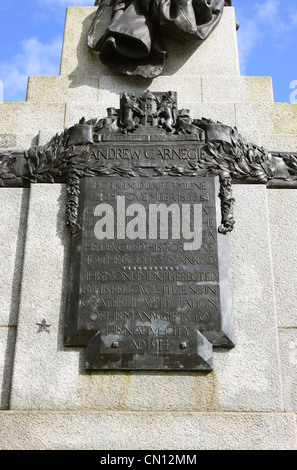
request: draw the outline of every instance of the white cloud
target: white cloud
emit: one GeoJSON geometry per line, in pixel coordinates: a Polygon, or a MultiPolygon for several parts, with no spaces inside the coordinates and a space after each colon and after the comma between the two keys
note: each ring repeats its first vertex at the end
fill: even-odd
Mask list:
{"type": "Polygon", "coordinates": [[[240,29],[238,35],[238,48],[240,60],[240,64],[241,74],[245,75],[250,56],[253,51],[258,45],[261,38],[262,34],[256,23],[251,20],[247,20],[244,24],[240,26],[240,29]]]}
{"type": "Polygon", "coordinates": [[[287,32],[290,32],[293,26],[292,20],[291,16],[288,11],[288,6],[278,0],[267,0],[262,3],[257,5],[257,19],[262,28],[266,30],[272,37],[280,39],[285,36],[287,32]]]}
{"type": "Polygon", "coordinates": [[[257,16],[257,18],[261,21],[265,22],[266,24],[273,25],[273,27],[276,23],[276,20],[279,19],[279,10],[280,4],[279,0],[265,0],[267,1],[261,3],[256,6],[257,16]]]}
{"type": "Polygon", "coordinates": [[[29,76],[58,75],[61,51],[62,38],[54,38],[51,42],[46,44],[41,42],[35,38],[31,38],[21,43],[20,52],[13,57],[8,61],[0,64],[0,78],[4,87],[4,97],[5,101],[24,101],[26,96],[27,81],[29,76]]]}
{"type": "MultiPolygon", "coordinates": [[[[60,62],[62,43],[62,37],[50,39],[47,43],[43,43],[37,37],[32,37],[20,43],[19,52],[8,61],[0,63],[0,86],[3,82],[4,96],[4,101],[24,101],[26,98],[26,93],[28,77],[33,76],[58,75],[60,62]]],[[[31,0],[33,5],[37,8],[33,8],[33,15],[42,20],[52,20],[55,16],[59,17],[60,13],[58,9],[65,8],[69,6],[94,6],[95,0],[31,0]]],[[[0,87],[0,102],[2,96],[0,87]]]]}
{"type": "Polygon", "coordinates": [[[245,75],[249,59],[256,48],[264,41],[270,41],[273,46],[278,48],[290,41],[292,30],[296,30],[297,16],[295,13],[289,13],[289,7],[279,0],[265,0],[265,1],[254,4],[252,9],[250,4],[240,5],[236,6],[235,10],[240,24],[240,28],[238,34],[238,44],[241,69],[241,73],[245,75]]]}
{"type": "Polygon", "coordinates": [[[291,13],[290,19],[293,25],[296,26],[297,26],[297,13],[293,13],[292,15],[291,13]]]}
{"type": "Polygon", "coordinates": [[[63,19],[63,15],[62,12],[65,12],[67,7],[72,6],[94,6],[95,0],[30,0],[32,5],[33,10],[33,14],[36,21],[55,21],[58,19],[59,21],[63,19]]]}

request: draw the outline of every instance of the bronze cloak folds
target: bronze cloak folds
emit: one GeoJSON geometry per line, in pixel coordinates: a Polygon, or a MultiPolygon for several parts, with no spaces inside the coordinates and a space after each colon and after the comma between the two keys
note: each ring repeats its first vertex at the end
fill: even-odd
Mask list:
{"type": "Polygon", "coordinates": [[[163,69],[166,53],[163,43],[163,36],[170,36],[182,43],[192,39],[202,41],[206,39],[220,21],[224,7],[224,0],[117,0],[113,6],[110,24],[105,33],[94,46],[93,36],[96,23],[104,10],[107,0],[100,0],[98,10],[90,30],[88,38],[88,44],[91,49],[99,53],[100,58],[103,63],[113,69],[127,75],[139,75],[152,78],[160,74],[163,69]]]}

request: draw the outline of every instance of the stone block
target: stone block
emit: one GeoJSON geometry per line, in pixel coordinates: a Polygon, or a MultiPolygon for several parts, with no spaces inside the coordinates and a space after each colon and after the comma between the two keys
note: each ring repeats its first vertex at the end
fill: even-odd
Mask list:
{"type": "Polygon", "coordinates": [[[47,103],[40,102],[38,103],[25,103],[19,108],[18,115],[18,131],[19,147],[24,148],[29,148],[32,144],[32,139],[38,138],[39,130],[44,128],[46,122],[46,127],[50,129],[57,128],[63,129],[64,125],[65,109],[65,105],[61,103],[47,103]]]}
{"type": "Polygon", "coordinates": [[[0,134],[0,149],[2,150],[13,149],[16,147],[17,143],[17,138],[16,134],[0,134]]]}
{"type": "Polygon", "coordinates": [[[179,413],[165,412],[150,412],[146,413],[128,412],[52,412],[48,411],[40,412],[4,412],[0,413],[0,450],[141,450],[224,450],[296,450],[296,429],[295,416],[291,414],[259,413],[197,413],[183,412],[179,413]]]}
{"type": "Polygon", "coordinates": [[[214,355],[214,368],[218,385],[218,401],[221,409],[227,410],[252,411],[270,410],[282,411],[282,396],[280,372],[273,274],[270,244],[270,232],[267,205],[267,191],[265,186],[257,185],[235,185],[233,191],[235,200],[234,215],[236,223],[231,236],[231,256],[233,295],[235,339],[236,347],[230,351],[221,351],[214,355]]]}
{"type": "Polygon", "coordinates": [[[248,102],[262,103],[273,102],[272,80],[268,77],[245,77],[231,76],[227,77],[223,76],[206,76],[202,78],[202,101],[208,103],[243,103],[248,102]]]}
{"type": "Polygon", "coordinates": [[[14,327],[0,327],[0,388],[1,392],[0,397],[0,410],[7,409],[9,408],[10,398],[10,392],[12,376],[15,344],[16,330],[14,327]]]}
{"type": "MultiPolygon", "coordinates": [[[[78,123],[80,119],[84,117],[87,120],[95,118],[104,118],[107,114],[106,107],[106,103],[99,101],[100,102],[92,103],[82,103],[78,104],[72,103],[66,103],[65,120],[65,128],[68,128],[78,123]]],[[[119,104],[114,107],[118,108],[119,104]]],[[[113,106],[112,104],[109,106],[113,106]]]]}
{"type": "Polygon", "coordinates": [[[207,103],[203,102],[199,105],[197,114],[195,116],[192,112],[191,115],[194,118],[204,118],[211,119],[216,122],[218,121],[227,125],[234,127],[236,123],[236,118],[234,110],[234,105],[230,103],[223,103],[225,104],[220,103],[216,104],[217,103],[207,103]]]}
{"type": "MultiPolygon", "coordinates": [[[[16,135],[18,132],[18,114],[19,108],[24,104],[20,103],[0,103],[0,127],[2,136],[9,135],[16,135]]],[[[17,140],[15,139],[13,147],[16,148],[17,146],[17,140]]]]}
{"type": "Polygon", "coordinates": [[[26,231],[29,195],[29,189],[13,188],[0,188],[0,204],[1,208],[0,219],[0,296],[1,300],[0,315],[0,326],[16,325],[17,323],[22,274],[23,259],[26,231]]]}
{"type": "Polygon", "coordinates": [[[72,102],[98,101],[98,94],[99,80],[95,77],[90,77],[82,81],[81,78],[73,76],[66,76],[50,77],[44,76],[46,77],[29,77],[27,92],[27,102],[57,103],[72,102]]]}
{"type": "Polygon", "coordinates": [[[25,102],[21,103],[6,103],[0,104],[0,123],[1,133],[10,135],[12,134],[16,136],[14,148],[22,149],[26,149],[37,143],[38,134],[40,129],[45,127],[45,122],[48,128],[55,128],[59,127],[63,129],[64,125],[65,105],[58,103],[34,103],[25,102]]]}
{"type": "Polygon", "coordinates": [[[242,134],[241,134],[245,141],[252,143],[256,145],[262,146],[262,137],[260,132],[256,130],[244,130],[242,134]]]}
{"type": "Polygon", "coordinates": [[[243,81],[244,79],[246,98],[248,102],[263,103],[269,103],[274,102],[274,96],[272,78],[270,77],[251,76],[242,77],[243,81]]]}
{"type": "Polygon", "coordinates": [[[263,146],[271,151],[290,152],[296,152],[297,146],[297,134],[265,134],[261,136],[261,143],[263,146]]]}
{"type": "Polygon", "coordinates": [[[218,411],[220,408],[218,397],[219,386],[215,371],[209,374],[201,373],[168,373],[164,374],[156,373],[134,373],[127,376],[127,385],[124,402],[122,402],[126,409],[149,412],[152,411],[174,411],[209,412],[218,411]]]}
{"type": "Polygon", "coordinates": [[[284,396],[284,407],[285,411],[290,412],[297,413],[297,389],[296,385],[297,381],[297,328],[280,328],[279,331],[280,355],[281,359],[283,392],[284,396]]]}
{"type": "Polygon", "coordinates": [[[297,189],[270,189],[267,193],[269,214],[271,245],[273,260],[275,290],[277,311],[278,315],[278,325],[285,327],[297,327],[297,319],[296,315],[297,305],[297,287],[296,283],[297,275],[297,257],[295,236],[297,229],[297,189]]]}
{"type": "Polygon", "coordinates": [[[297,134],[297,105],[292,103],[274,103],[273,112],[273,116],[274,134],[297,134]]]}
{"type": "MultiPolygon", "coordinates": [[[[66,16],[60,70],[60,75],[69,75],[89,77],[94,76],[109,75],[111,71],[99,61],[98,56],[90,51],[87,45],[87,35],[94,16],[97,9],[96,7],[67,7],[66,16]]],[[[108,19],[110,16],[110,10],[108,7],[100,21],[100,29],[103,33],[108,25],[108,19]]]]}
{"type": "Polygon", "coordinates": [[[74,392],[79,393],[77,389],[77,376],[79,372],[79,351],[73,352],[69,349],[65,355],[62,343],[65,299],[65,286],[63,282],[64,268],[67,258],[69,241],[67,237],[65,220],[66,194],[65,186],[53,184],[36,184],[31,186],[25,255],[24,260],[21,297],[11,402],[12,408],[56,408],[60,406],[66,409],[72,401],[70,395],[74,392]],[[43,320],[50,326],[42,328],[43,320]]]}
{"type": "Polygon", "coordinates": [[[246,132],[256,132],[258,131],[262,134],[271,134],[274,132],[273,127],[273,121],[272,117],[273,113],[273,103],[235,103],[236,125],[240,133],[244,134],[246,132]]]}
{"type": "Polygon", "coordinates": [[[59,134],[63,133],[63,129],[51,129],[53,130],[48,129],[46,130],[40,130],[39,132],[37,145],[43,146],[50,142],[52,138],[57,134],[61,135],[59,134]]]}

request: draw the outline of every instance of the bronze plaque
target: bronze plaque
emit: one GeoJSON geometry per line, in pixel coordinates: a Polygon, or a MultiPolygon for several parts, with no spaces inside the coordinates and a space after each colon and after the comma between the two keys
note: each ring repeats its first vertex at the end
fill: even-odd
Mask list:
{"type": "Polygon", "coordinates": [[[85,346],[87,350],[87,369],[140,370],[212,370],[212,346],[233,347],[232,296],[229,251],[229,235],[219,233],[218,228],[221,222],[221,212],[218,177],[162,177],[146,178],[106,177],[84,177],[80,182],[79,215],[78,219],[81,229],[72,236],[70,282],[65,343],[70,346],[85,346]]]}

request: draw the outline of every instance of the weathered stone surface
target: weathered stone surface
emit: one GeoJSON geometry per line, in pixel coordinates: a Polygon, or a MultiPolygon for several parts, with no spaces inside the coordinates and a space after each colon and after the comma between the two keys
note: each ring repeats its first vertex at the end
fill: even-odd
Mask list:
{"type": "MultiPolygon", "coordinates": [[[[68,7],[66,14],[63,45],[60,68],[60,76],[70,75],[79,76],[77,75],[94,76],[109,75],[110,73],[109,69],[102,64],[96,55],[91,53],[87,46],[86,39],[91,23],[97,9],[96,7],[68,7]]],[[[102,32],[107,27],[108,23],[109,12],[107,8],[106,14],[101,18],[101,22],[102,32]]]]}
{"type": "Polygon", "coordinates": [[[45,122],[48,128],[63,128],[64,125],[65,105],[61,103],[41,103],[43,102],[33,103],[26,102],[22,103],[4,103],[0,104],[0,127],[2,135],[16,135],[13,148],[26,149],[37,143],[36,140],[38,136],[39,130],[45,126],[45,122]]]}
{"type": "Polygon", "coordinates": [[[67,258],[68,239],[65,230],[65,188],[58,185],[32,185],[30,198],[26,245],[25,251],[20,309],[11,403],[12,408],[24,407],[35,408],[50,407],[65,406],[69,399],[70,389],[76,388],[74,376],[78,375],[79,363],[79,353],[70,351],[67,355],[67,365],[66,370],[62,358],[64,353],[61,340],[65,300],[65,296],[63,280],[64,268],[67,258]],[[48,331],[40,330],[39,325],[44,319],[49,326],[48,331]]]}
{"type": "Polygon", "coordinates": [[[226,354],[222,351],[214,356],[214,367],[219,385],[218,394],[218,400],[222,409],[229,410],[282,410],[282,397],[279,360],[272,262],[270,246],[270,233],[267,206],[266,188],[260,185],[251,187],[247,185],[239,185],[234,187],[234,197],[236,201],[234,211],[236,226],[231,237],[231,258],[235,324],[235,334],[236,348],[226,354]]]}
{"type": "Polygon", "coordinates": [[[15,343],[16,331],[15,327],[0,327],[0,387],[1,391],[0,400],[0,410],[9,409],[10,399],[10,391],[12,376],[14,355],[15,343]]]}
{"type": "Polygon", "coordinates": [[[201,77],[202,86],[201,88],[202,102],[219,104],[232,103],[273,102],[273,91],[271,78],[267,77],[243,77],[231,76],[227,77],[223,76],[205,76],[201,77]]]}
{"type": "Polygon", "coordinates": [[[290,152],[296,152],[297,144],[297,134],[262,134],[261,137],[261,144],[265,147],[271,151],[290,152]]]}
{"type": "Polygon", "coordinates": [[[280,356],[281,360],[281,364],[282,380],[284,400],[284,409],[288,412],[297,412],[297,389],[296,385],[297,381],[297,329],[296,328],[280,328],[279,331],[280,356]]]}
{"type": "Polygon", "coordinates": [[[297,134],[297,108],[296,104],[292,103],[275,103],[272,116],[273,122],[273,130],[275,134],[297,134]]]}
{"type": "Polygon", "coordinates": [[[242,103],[235,103],[236,123],[239,131],[244,134],[244,132],[249,130],[259,131],[263,134],[278,135],[280,134],[297,135],[297,108],[295,104],[287,103],[275,103],[258,101],[260,102],[242,103]]]}
{"type": "Polygon", "coordinates": [[[63,129],[48,129],[44,130],[40,130],[39,132],[37,145],[43,146],[50,142],[54,135],[55,136],[57,134],[61,134],[63,131],[63,129]]]}
{"type": "Polygon", "coordinates": [[[88,120],[91,119],[106,116],[107,112],[106,111],[106,104],[101,104],[101,102],[92,103],[80,103],[79,104],[69,103],[66,104],[65,119],[65,128],[68,128],[78,123],[81,118],[84,117],[88,120]]]}
{"type": "Polygon", "coordinates": [[[164,449],[193,450],[296,450],[296,429],[295,416],[291,414],[259,413],[195,413],[149,412],[145,413],[117,412],[54,412],[0,412],[0,449],[5,450],[112,450],[160,450],[164,449]]]}
{"type": "Polygon", "coordinates": [[[257,103],[253,103],[235,103],[236,126],[241,134],[245,136],[248,131],[250,136],[254,133],[260,132],[260,134],[272,134],[274,131],[273,126],[273,122],[271,118],[273,111],[274,103],[262,103],[264,102],[257,103]]]}
{"type": "Polygon", "coordinates": [[[98,101],[99,77],[90,77],[86,80],[82,81],[81,79],[74,76],[46,76],[44,77],[29,77],[27,92],[27,102],[57,103],[72,102],[78,103],[82,101],[98,101]]]}
{"type": "Polygon", "coordinates": [[[3,150],[15,148],[17,141],[17,136],[14,134],[0,134],[0,149],[5,149],[3,150]]]}
{"type": "Polygon", "coordinates": [[[278,326],[285,327],[297,327],[297,318],[296,314],[297,304],[297,288],[296,284],[297,274],[297,255],[295,237],[297,229],[297,216],[296,212],[297,204],[297,190],[293,189],[279,189],[275,190],[271,189],[267,193],[269,215],[271,244],[273,260],[273,264],[276,304],[278,319],[278,326]]]}
{"type": "Polygon", "coordinates": [[[0,296],[1,300],[0,315],[0,326],[16,325],[18,317],[19,299],[21,286],[24,246],[25,242],[29,194],[29,189],[15,188],[0,188],[0,205],[1,209],[0,216],[0,296]]]}
{"type": "Polygon", "coordinates": [[[270,77],[247,76],[245,77],[240,77],[244,80],[245,94],[247,102],[274,102],[274,96],[272,78],[270,77]]]}

